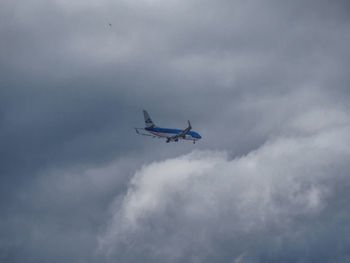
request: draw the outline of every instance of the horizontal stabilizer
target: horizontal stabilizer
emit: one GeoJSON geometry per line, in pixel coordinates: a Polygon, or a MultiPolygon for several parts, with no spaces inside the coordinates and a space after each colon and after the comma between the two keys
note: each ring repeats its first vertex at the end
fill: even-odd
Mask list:
{"type": "Polygon", "coordinates": [[[144,128],[135,128],[136,132],[138,135],[146,136],[157,137],[153,135],[148,133],[144,128]]]}

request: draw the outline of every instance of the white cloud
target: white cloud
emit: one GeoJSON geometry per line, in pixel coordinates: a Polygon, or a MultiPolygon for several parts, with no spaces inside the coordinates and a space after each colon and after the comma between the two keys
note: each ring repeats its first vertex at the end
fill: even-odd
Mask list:
{"type": "Polygon", "coordinates": [[[121,255],[127,259],[136,259],[141,256],[148,260],[177,261],[185,258],[187,262],[201,262],[215,258],[216,253],[226,257],[226,261],[256,261],[260,250],[256,247],[280,247],[283,239],[291,242],[305,234],[299,233],[306,226],[307,219],[317,220],[329,206],[328,202],[337,196],[336,187],[330,180],[341,181],[347,177],[345,169],[348,165],[350,149],[341,145],[350,139],[350,126],[320,133],[312,137],[281,138],[267,143],[258,149],[245,156],[231,160],[226,153],[210,151],[204,152],[196,151],[186,155],[147,165],[137,172],[131,181],[129,189],[120,206],[116,210],[112,221],[105,235],[100,238],[101,251],[113,258],[121,255]],[[229,251],[220,251],[226,246],[229,251]]]}

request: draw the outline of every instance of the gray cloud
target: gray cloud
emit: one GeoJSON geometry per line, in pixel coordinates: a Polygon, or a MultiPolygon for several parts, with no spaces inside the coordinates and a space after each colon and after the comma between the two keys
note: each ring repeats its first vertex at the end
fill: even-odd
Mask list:
{"type": "MultiPolygon", "coordinates": [[[[113,247],[113,243],[125,244],[106,230],[113,215],[121,212],[125,193],[131,192],[129,182],[137,170],[154,162],[192,158],[185,154],[194,150],[209,151],[207,158],[212,164],[213,151],[226,152],[229,157],[220,157],[227,170],[232,168],[231,159],[248,160],[255,150],[270,149],[266,142],[278,143],[287,140],[298,145],[302,139],[309,145],[323,134],[338,132],[347,127],[349,118],[349,21],[347,1],[294,1],[289,3],[249,1],[159,1],[151,0],[113,1],[10,1],[4,0],[0,5],[0,205],[0,260],[9,262],[38,261],[98,262],[118,259],[122,262],[132,258],[129,253],[136,252],[141,257],[158,258],[146,246],[128,247],[124,252],[113,247]],[[204,137],[199,144],[166,144],[161,141],[136,136],[131,128],[143,126],[141,111],[145,107],[159,126],[183,127],[190,118],[194,128],[204,137]],[[106,249],[96,254],[98,238],[110,236],[111,258],[105,258],[106,249]]],[[[266,243],[251,243],[249,252],[244,252],[234,237],[213,231],[208,234],[207,249],[215,252],[217,261],[234,257],[239,261],[271,261],[275,257],[264,254],[264,248],[275,242],[275,235],[266,243]]],[[[318,212],[325,217],[338,209],[337,202],[324,205],[323,200],[346,201],[345,181],[339,176],[347,170],[339,141],[332,149],[339,153],[338,159],[328,159],[332,168],[324,178],[338,177],[329,190],[339,189],[338,195],[319,192],[323,206],[318,212]],[[340,193],[344,193],[344,199],[340,200],[340,193]]],[[[288,239],[288,248],[275,254],[277,259],[296,258],[307,245],[296,238],[294,243],[288,239]]],[[[194,250],[202,248],[203,242],[191,250],[173,249],[165,242],[163,248],[180,261],[190,261],[194,250]]],[[[126,238],[146,236],[156,218],[166,228],[167,215],[160,219],[152,213],[142,225],[146,234],[123,232],[126,238]]],[[[328,220],[325,224],[328,234],[321,231],[323,246],[335,241],[339,232],[328,220]]],[[[281,219],[291,219],[292,227],[308,234],[307,222],[300,222],[288,214],[281,219]]],[[[346,261],[346,242],[340,239],[338,261],[346,261]]],[[[228,222],[208,216],[198,227],[218,221],[218,225],[228,226],[228,222]]],[[[169,213],[182,209],[180,196],[169,207],[169,213]]],[[[311,165],[319,159],[315,155],[304,168],[314,172],[322,170],[311,165]]],[[[322,250],[318,242],[314,244],[309,257],[322,250]]],[[[192,192],[184,200],[197,204],[189,196],[198,194],[194,188],[188,187],[192,192]]],[[[174,218],[176,223],[193,221],[178,216],[174,218]]],[[[300,179],[305,174],[296,168],[294,178],[300,179]]],[[[276,234],[284,232],[269,221],[276,234]]],[[[164,234],[173,233],[171,229],[156,229],[164,234]]],[[[303,213],[300,220],[316,216],[303,213]]],[[[271,170],[282,169],[282,164],[277,163],[271,170]]],[[[266,229],[262,229],[260,237],[267,235],[266,229]]],[[[150,242],[150,246],[159,243],[161,239],[150,242]]],[[[210,182],[200,182],[201,188],[210,182]]],[[[304,179],[317,180],[310,175],[304,179]]],[[[183,239],[175,237],[174,244],[183,239]]],[[[233,208],[231,216],[237,215],[233,208]]],[[[159,232],[154,238],[163,236],[159,232]]]]}

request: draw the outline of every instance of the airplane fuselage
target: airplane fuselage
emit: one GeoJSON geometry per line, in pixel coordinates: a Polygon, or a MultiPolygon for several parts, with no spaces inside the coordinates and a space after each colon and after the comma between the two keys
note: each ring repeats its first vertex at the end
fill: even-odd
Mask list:
{"type": "MultiPolygon", "coordinates": [[[[154,135],[166,138],[169,138],[175,135],[179,134],[184,130],[174,129],[165,128],[155,127],[146,127],[145,129],[154,135]]],[[[182,139],[195,141],[201,139],[201,137],[197,132],[193,131],[189,131],[187,134],[180,138],[178,139],[182,139]]],[[[177,141],[177,139],[174,140],[177,141]]]]}

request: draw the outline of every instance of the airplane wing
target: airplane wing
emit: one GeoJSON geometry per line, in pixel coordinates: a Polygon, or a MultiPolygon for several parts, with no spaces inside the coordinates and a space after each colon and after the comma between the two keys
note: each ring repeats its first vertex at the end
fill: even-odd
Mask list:
{"type": "Polygon", "coordinates": [[[185,138],[185,136],[192,128],[191,123],[190,125],[190,121],[188,121],[188,127],[185,129],[180,133],[168,138],[170,140],[175,140],[179,138],[185,138]]]}

